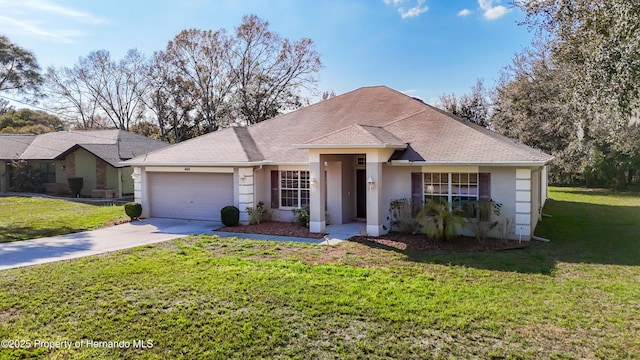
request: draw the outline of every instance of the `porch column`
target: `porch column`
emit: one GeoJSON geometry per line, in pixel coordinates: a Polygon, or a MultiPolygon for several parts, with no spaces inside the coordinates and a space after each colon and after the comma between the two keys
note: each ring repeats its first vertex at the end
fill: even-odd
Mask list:
{"type": "Polygon", "coordinates": [[[385,233],[383,228],[384,218],[384,207],[382,197],[382,164],[379,162],[366,162],[366,168],[367,194],[366,198],[367,202],[367,223],[366,228],[368,236],[379,236],[385,233]],[[374,182],[372,187],[370,181],[374,182]]]}
{"type": "Polygon", "coordinates": [[[324,184],[325,178],[324,180],[321,158],[319,153],[310,152],[309,159],[310,181],[316,185],[310,185],[310,232],[322,233],[326,231],[325,205],[324,184]]]}
{"type": "Polygon", "coordinates": [[[119,198],[123,196],[123,175],[122,168],[117,168],[118,190],[117,195],[119,198]]]}

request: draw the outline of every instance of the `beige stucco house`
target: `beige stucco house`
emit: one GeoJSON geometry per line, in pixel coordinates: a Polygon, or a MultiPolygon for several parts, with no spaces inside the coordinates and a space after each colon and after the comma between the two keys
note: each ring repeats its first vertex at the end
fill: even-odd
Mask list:
{"type": "Polygon", "coordinates": [[[38,135],[26,135],[0,134],[0,192],[7,192],[11,187],[11,160],[25,160],[33,167],[39,170],[43,178],[43,187],[47,193],[58,194],[65,194],[69,192],[67,179],[73,177],[82,177],[84,185],[81,194],[85,196],[120,197],[124,194],[133,194],[132,167],[123,163],[124,161],[153,150],[169,146],[165,143],[121,130],[96,130],[94,131],[73,131],[55,132],[38,135]]]}
{"type": "Polygon", "coordinates": [[[310,231],[324,232],[328,222],[335,224],[362,221],[368,234],[375,236],[385,233],[389,227],[388,212],[390,200],[409,197],[420,202],[439,197],[454,203],[470,199],[492,199],[502,204],[502,217],[512,217],[516,222],[511,236],[529,240],[540,217],[547,191],[546,165],[553,157],[459,118],[384,86],[362,88],[249,127],[232,127],[183,142],[125,162],[134,166],[135,200],[143,205],[143,216],[209,220],[219,220],[221,207],[235,204],[241,211],[241,221],[248,222],[247,208],[263,201],[270,209],[275,220],[292,220],[292,208],[310,206],[310,231]]]}

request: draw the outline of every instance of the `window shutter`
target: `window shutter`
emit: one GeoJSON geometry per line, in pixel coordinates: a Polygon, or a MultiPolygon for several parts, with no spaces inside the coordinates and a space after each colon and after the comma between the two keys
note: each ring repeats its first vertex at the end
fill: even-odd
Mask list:
{"type": "Polygon", "coordinates": [[[479,186],[479,200],[483,201],[484,200],[491,200],[491,174],[489,173],[480,173],[478,174],[479,186]]]}
{"type": "Polygon", "coordinates": [[[279,208],[279,175],[277,170],[272,170],[271,173],[271,208],[279,208]]]}
{"type": "Polygon", "coordinates": [[[424,186],[423,181],[423,177],[422,173],[411,173],[411,192],[412,212],[415,216],[420,209],[424,200],[423,199],[423,188],[424,186]]]}

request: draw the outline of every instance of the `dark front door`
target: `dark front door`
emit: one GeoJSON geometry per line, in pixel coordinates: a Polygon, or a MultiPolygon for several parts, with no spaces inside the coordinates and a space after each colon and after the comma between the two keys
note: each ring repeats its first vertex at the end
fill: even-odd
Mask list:
{"type": "Polygon", "coordinates": [[[356,218],[366,218],[366,170],[362,169],[357,169],[356,172],[356,218]]]}

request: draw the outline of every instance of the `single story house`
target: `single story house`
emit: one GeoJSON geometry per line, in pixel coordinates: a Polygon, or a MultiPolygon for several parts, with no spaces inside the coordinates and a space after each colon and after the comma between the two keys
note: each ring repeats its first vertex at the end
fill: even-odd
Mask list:
{"type": "Polygon", "coordinates": [[[112,197],[120,197],[124,194],[133,194],[132,168],[123,162],[139,155],[168,146],[166,143],[121,130],[95,130],[93,131],[70,131],[54,132],[37,135],[0,134],[0,192],[7,192],[11,187],[12,160],[23,160],[40,171],[43,178],[43,186],[46,192],[56,194],[65,194],[69,192],[67,179],[73,177],[82,177],[84,185],[81,194],[87,196],[112,197]]]}
{"type": "Polygon", "coordinates": [[[247,209],[262,201],[270,210],[274,220],[292,220],[292,209],[309,206],[310,210],[310,231],[323,233],[328,222],[338,224],[358,220],[366,222],[366,232],[373,237],[383,234],[389,230],[388,210],[391,200],[405,198],[423,201],[435,198],[447,200],[452,203],[469,199],[491,199],[502,204],[502,215],[516,221],[511,236],[529,240],[541,214],[547,191],[547,165],[553,157],[384,86],[362,88],[248,127],[231,127],[152,152],[125,162],[134,166],[134,197],[143,207],[143,216],[209,220],[220,220],[220,208],[235,204],[241,211],[241,222],[248,222],[247,209]]]}

